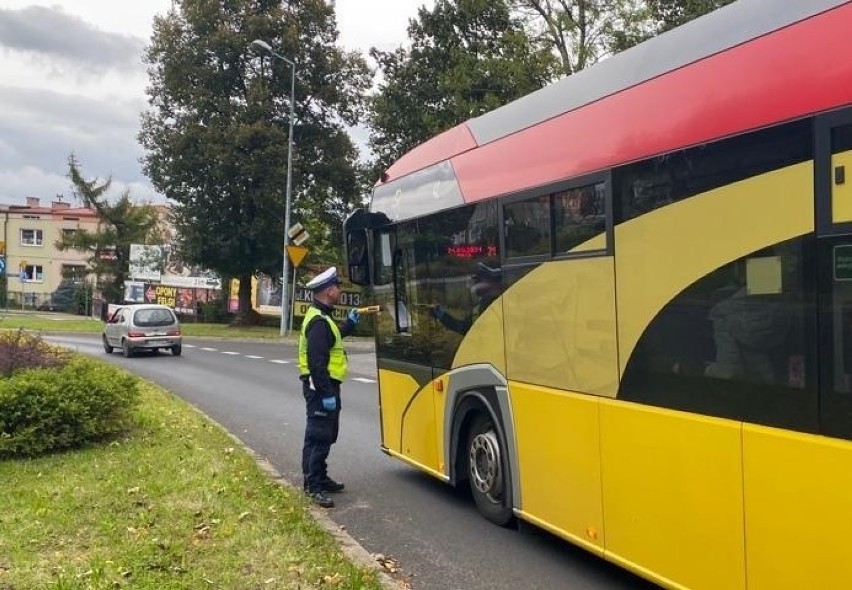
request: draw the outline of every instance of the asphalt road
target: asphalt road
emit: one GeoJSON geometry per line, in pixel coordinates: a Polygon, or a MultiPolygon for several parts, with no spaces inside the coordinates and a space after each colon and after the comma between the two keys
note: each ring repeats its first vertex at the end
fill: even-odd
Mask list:
{"type": "MultiPolygon", "coordinates": [[[[353,347],[350,351],[350,377],[343,389],[342,431],[329,460],[331,476],[346,483],[346,492],[335,495],[336,506],[329,515],[369,551],[393,558],[414,590],[512,590],[523,589],[608,590],[651,589],[656,587],[528,524],[515,531],[496,527],[480,517],[468,493],[458,491],[379,452],[378,397],[373,353],[353,347]]],[[[108,360],[163,386],[195,406],[230,431],[296,485],[301,486],[300,454],[304,427],[304,408],[296,364],[296,350],[292,344],[185,339],[183,357],[174,357],[166,353],[125,359],[119,354],[105,355],[96,336],[64,335],[46,339],[108,360]]],[[[558,490],[554,490],[554,502],[559,501],[558,490]]]]}

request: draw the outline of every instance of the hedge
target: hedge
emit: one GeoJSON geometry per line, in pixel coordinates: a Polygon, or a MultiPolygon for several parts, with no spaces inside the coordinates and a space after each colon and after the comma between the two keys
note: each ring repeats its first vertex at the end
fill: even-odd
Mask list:
{"type": "Polygon", "coordinates": [[[15,457],[28,457],[81,446],[116,435],[128,429],[133,423],[133,410],[139,401],[139,379],[111,366],[83,357],[75,357],[62,367],[35,368],[14,373],[10,378],[0,379],[0,459],[15,457]]]}

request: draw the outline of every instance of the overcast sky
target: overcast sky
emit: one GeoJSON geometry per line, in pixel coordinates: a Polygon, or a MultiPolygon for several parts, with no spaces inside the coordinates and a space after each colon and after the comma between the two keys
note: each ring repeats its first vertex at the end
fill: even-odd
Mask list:
{"type": "MultiPolygon", "coordinates": [[[[71,200],[70,184],[67,178],[67,156],[73,152],[81,163],[85,178],[112,176],[115,196],[127,188],[138,201],[162,201],[141,171],[139,160],[144,154],[136,139],[139,128],[139,114],[146,106],[144,91],[147,79],[141,57],[145,45],[149,42],[153,17],[168,10],[172,0],[1,0],[0,5],[0,193],[0,204],[23,204],[27,196],[39,197],[44,205],[61,193],[71,200]]],[[[343,47],[365,53],[373,46],[389,50],[406,42],[406,26],[421,5],[433,6],[433,0],[336,0],[338,23],[343,47]]],[[[356,132],[361,142],[365,134],[356,132]]]]}

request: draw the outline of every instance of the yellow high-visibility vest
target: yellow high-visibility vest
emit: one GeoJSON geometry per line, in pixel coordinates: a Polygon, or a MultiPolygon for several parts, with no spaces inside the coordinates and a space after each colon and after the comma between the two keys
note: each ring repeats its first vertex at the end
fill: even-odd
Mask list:
{"type": "Polygon", "coordinates": [[[330,352],[328,371],[331,378],[341,382],[345,379],[348,372],[348,360],[343,347],[341,332],[332,317],[323,314],[318,308],[311,306],[303,318],[299,341],[299,369],[301,375],[309,375],[307,355],[307,343],[306,330],[315,316],[319,316],[328,322],[334,337],[334,342],[330,352]]]}

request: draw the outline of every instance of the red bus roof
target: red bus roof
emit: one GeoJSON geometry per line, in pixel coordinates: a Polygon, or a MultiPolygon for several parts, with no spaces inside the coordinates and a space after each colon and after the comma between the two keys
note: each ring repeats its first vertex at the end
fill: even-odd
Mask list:
{"type": "Polygon", "coordinates": [[[852,59],[847,57],[849,31],[852,27],[852,1],[794,0],[781,3],[758,0],[742,0],[640,45],[591,68],[441,134],[410,151],[388,169],[388,183],[442,162],[451,163],[463,201],[471,202],[550,183],[838,107],[852,103],[852,59]]]}

